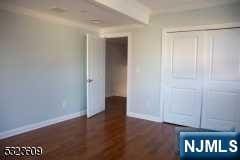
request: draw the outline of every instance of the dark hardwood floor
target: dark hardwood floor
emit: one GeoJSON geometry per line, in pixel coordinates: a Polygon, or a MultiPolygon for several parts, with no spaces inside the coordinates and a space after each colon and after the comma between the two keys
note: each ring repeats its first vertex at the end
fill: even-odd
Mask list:
{"type": "Polygon", "coordinates": [[[74,119],[43,128],[27,133],[13,137],[0,141],[0,160],[6,160],[10,159],[19,160],[33,159],[40,160],[175,160],[179,159],[174,152],[174,126],[167,124],[158,123],[132,118],[126,117],[126,100],[123,98],[117,97],[108,98],[106,105],[106,112],[97,115],[89,119],[82,117],[74,119]],[[3,157],[3,146],[42,146],[44,150],[42,157],[3,157]]]}

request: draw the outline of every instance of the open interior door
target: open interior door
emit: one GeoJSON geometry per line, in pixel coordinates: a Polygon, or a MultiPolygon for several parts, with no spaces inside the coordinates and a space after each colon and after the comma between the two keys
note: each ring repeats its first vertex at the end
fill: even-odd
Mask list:
{"type": "Polygon", "coordinates": [[[100,112],[104,111],[105,109],[105,39],[101,38],[97,36],[87,34],[87,39],[87,116],[88,118],[93,116],[100,112]]]}

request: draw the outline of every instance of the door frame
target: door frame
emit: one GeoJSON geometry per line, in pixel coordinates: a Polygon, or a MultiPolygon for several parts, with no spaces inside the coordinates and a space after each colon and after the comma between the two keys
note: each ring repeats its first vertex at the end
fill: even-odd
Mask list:
{"type": "Polygon", "coordinates": [[[164,91],[165,82],[164,71],[165,58],[167,53],[166,50],[167,35],[168,33],[183,32],[196,31],[215,30],[224,29],[239,28],[240,26],[240,22],[235,22],[231,23],[225,23],[208,25],[192,26],[175,27],[165,28],[162,29],[162,48],[161,53],[162,51],[161,62],[161,89],[160,94],[161,92],[160,99],[160,120],[161,122],[165,122],[164,117],[164,107],[165,101],[164,103],[165,98],[164,91]]]}
{"type": "Polygon", "coordinates": [[[132,34],[128,32],[119,32],[117,33],[105,33],[101,34],[101,37],[106,39],[107,38],[116,38],[127,37],[128,39],[128,47],[127,52],[128,50],[127,57],[127,104],[126,102],[127,116],[130,111],[130,103],[131,99],[130,95],[131,87],[132,86],[131,83],[131,66],[132,66],[131,64],[132,60],[131,62],[132,52],[132,34]]]}

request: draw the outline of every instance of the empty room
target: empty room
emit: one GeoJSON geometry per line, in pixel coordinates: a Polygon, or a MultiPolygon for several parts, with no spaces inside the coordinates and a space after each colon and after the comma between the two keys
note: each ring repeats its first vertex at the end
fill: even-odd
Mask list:
{"type": "Polygon", "coordinates": [[[240,22],[240,0],[0,0],[0,160],[103,160],[204,160],[208,159],[227,160],[240,160],[240,22]]]}

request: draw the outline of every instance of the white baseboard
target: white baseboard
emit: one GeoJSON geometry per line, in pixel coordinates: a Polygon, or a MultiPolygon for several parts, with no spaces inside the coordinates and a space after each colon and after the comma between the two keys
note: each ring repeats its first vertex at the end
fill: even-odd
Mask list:
{"type": "Polygon", "coordinates": [[[68,120],[79,117],[85,115],[86,115],[86,110],[85,110],[72,114],[66,115],[52,119],[47,120],[42,122],[37,123],[28,125],[14,129],[6,131],[0,133],[0,140],[3,139],[7,138],[24,133],[41,128],[51,125],[68,120]]]}
{"type": "Polygon", "coordinates": [[[140,114],[131,112],[129,112],[128,111],[127,116],[130,117],[141,119],[152,121],[157,122],[162,122],[160,117],[153,116],[144,114],[140,114]]]}

